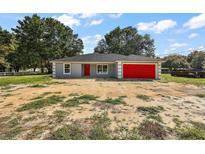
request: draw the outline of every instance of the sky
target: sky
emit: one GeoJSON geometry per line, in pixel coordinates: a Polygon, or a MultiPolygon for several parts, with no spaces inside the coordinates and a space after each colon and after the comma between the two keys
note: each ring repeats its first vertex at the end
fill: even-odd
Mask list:
{"type": "MultiPolygon", "coordinates": [[[[99,40],[103,38],[104,35],[118,26],[122,28],[129,26],[137,27],[139,34],[150,34],[151,38],[155,39],[155,48],[156,46],[155,54],[161,57],[176,53],[185,55],[189,53],[194,49],[204,50],[205,46],[205,14],[177,13],[169,13],[171,14],[163,13],[158,14],[152,13],[112,13],[111,14],[105,13],[101,14],[87,13],[78,13],[72,14],[66,13],[58,14],[54,13],[46,14],[41,14],[40,12],[39,16],[44,17],[52,17],[58,20],[67,26],[71,27],[74,31],[84,42],[84,53],[92,53],[94,48],[99,40]]],[[[33,14],[24,14],[20,13],[10,14],[6,14],[2,13],[4,14],[0,14],[0,26],[4,29],[11,31],[11,28],[15,28],[18,24],[17,20],[22,20],[26,16],[30,16],[33,14]]]]}

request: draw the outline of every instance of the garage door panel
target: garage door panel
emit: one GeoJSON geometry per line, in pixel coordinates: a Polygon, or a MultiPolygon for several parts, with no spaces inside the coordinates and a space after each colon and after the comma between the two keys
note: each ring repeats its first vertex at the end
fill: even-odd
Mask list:
{"type": "Polygon", "coordinates": [[[123,64],[123,78],[141,78],[154,79],[155,77],[155,64],[123,64]]]}

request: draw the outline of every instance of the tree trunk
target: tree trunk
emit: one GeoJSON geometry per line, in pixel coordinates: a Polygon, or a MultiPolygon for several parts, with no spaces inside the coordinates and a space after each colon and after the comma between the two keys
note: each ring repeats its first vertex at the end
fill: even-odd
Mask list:
{"type": "Polygon", "coordinates": [[[44,73],[44,70],[43,61],[41,61],[41,73],[44,73]]]}
{"type": "Polygon", "coordinates": [[[49,74],[52,73],[52,67],[50,63],[48,63],[47,65],[46,63],[46,67],[47,69],[49,74]]]}
{"type": "Polygon", "coordinates": [[[36,70],[36,68],[33,68],[34,73],[36,70]]]}
{"type": "Polygon", "coordinates": [[[15,72],[19,72],[19,68],[14,68],[15,72]]]}

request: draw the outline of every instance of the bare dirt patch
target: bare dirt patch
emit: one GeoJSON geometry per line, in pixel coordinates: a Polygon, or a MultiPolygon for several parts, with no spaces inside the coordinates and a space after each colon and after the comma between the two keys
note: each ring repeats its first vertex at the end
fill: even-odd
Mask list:
{"type": "MultiPolygon", "coordinates": [[[[160,123],[160,126],[171,129],[177,128],[176,118],[182,123],[188,123],[192,121],[203,123],[205,123],[205,98],[198,94],[205,94],[205,86],[186,85],[178,83],[163,83],[156,81],[151,82],[149,81],[125,81],[85,79],[70,79],[68,80],[53,80],[53,84],[45,84],[45,87],[37,86],[33,87],[29,85],[12,85],[7,88],[0,88],[0,123],[6,127],[4,128],[9,128],[10,124],[9,121],[17,117],[21,117],[11,131],[12,132],[5,132],[5,129],[1,129],[0,131],[4,133],[3,139],[44,139],[49,138],[49,134],[64,126],[66,124],[72,124],[73,122],[80,121],[84,123],[89,122],[89,120],[94,114],[98,114],[106,111],[111,120],[110,129],[113,131],[120,127],[132,130],[134,127],[139,127],[142,122],[147,119],[156,121],[160,123]],[[30,103],[35,101],[48,99],[54,95],[63,98],[60,102],[57,102],[50,105],[45,105],[41,107],[30,108],[29,109],[18,113],[17,109],[30,103]],[[143,113],[139,108],[144,109],[155,109],[160,106],[164,110],[159,110],[155,115],[143,113]],[[6,136],[10,133],[13,133],[12,136],[6,136]],[[77,105],[70,104],[68,103],[77,103],[77,105]]],[[[166,135],[169,137],[162,137],[168,139],[178,138],[175,136],[166,135]]],[[[34,105],[39,105],[38,103],[34,105]]]]}

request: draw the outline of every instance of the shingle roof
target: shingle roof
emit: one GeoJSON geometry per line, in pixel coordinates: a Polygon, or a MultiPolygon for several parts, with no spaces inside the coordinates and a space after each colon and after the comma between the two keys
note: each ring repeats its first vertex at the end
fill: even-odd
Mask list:
{"type": "Polygon", "coordinates": [[[88,54],[72,56],[73,57],[67,57],[60,59],[52,60],[55,61],[60,61],[77,62],[107,62],[124,61],[158,61],[158,59],[156,59],[148,57],[135,55],[131,55],[127,56],[119,54],[102,54],[94,53],[92,54],[88,54]]]}

